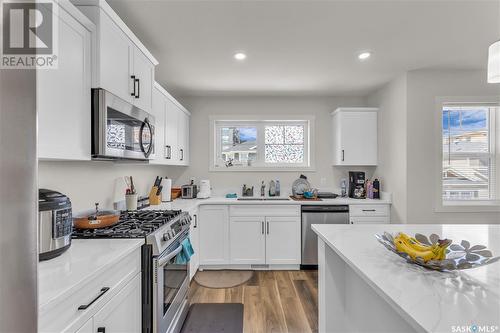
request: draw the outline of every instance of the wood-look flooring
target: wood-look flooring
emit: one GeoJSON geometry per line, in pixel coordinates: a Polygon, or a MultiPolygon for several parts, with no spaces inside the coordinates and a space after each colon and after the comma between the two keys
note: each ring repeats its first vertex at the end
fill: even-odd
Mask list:
{"type": "Polygon", "coordinates": [[[244,284],[233,288],[219,289],[213,289],[200,286],[193,280],[190,291],[190,303],[244,303],[244,333],[288,332],[292,333],[313,332],[318,332],[318,320],[317,271],[255,271],[254,277],[244,284]]]}

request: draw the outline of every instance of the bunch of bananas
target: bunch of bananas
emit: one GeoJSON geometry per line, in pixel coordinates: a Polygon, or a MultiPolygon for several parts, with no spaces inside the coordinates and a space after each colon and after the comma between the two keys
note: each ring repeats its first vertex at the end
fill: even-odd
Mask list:
{"type": "Polygon", "coordinates": [[[422,259],[425,262],[432,260],[442,260],[446,259],[446,251],[447,247],[451,244],[451,240],[446,239],[442,240],[438,240],[438,242],[432,245],[427,245],[420,242],[414,238],[407,235],[408,234],[400,233],[394,238],[394,244],[398,252],[402,252],[408,254],[414,261],[418,257],[422,259]]]}

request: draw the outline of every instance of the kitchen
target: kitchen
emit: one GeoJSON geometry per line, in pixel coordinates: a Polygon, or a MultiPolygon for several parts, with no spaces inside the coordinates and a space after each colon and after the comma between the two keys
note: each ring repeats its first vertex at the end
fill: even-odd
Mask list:
{"type": "MultiPolygon", "coordinates": [[[[459,2],[377,1],[277,2],[47,0],[33,10],[52,23],[52,44],[40,29],[35,31],[41,42],[51,46],[55,68],[48,61],[35,70],[1,68],[2,142],[2,266],[13,268],[2,271],[1,332],[217,332],[224,331],[341,332],[351,331],[448,332],[470,329],[497,331],[500,324],[499,236],[500,146],[499,138],[500,2],[459,2]],[[413,236],[424,247],[450,246],[441,266],[394,247],[401,232],[413,236]],[[440,315],[414,309],[409,295],[426,294],[425,307],[438,309],[440,315]],[[468,285],[483,297],[463,287],[452,289],[449,284],[468,285]]],[[[22,8],[6,0],[1,3],[13,23],[22,8]]],[[[14,42],[14,32],[4,39],[14,42]]]]}

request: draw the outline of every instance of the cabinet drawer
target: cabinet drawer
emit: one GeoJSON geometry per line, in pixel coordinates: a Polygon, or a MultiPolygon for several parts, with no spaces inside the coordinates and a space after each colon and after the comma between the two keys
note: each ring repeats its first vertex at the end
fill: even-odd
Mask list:
{"type": "Polygon", "coordinates": [[[364,216],[366,217],[350,217],[350,224],[390,224],[390,217],[388,216],[376,216],[368,217],[364,216]]]}
{"type": "Polygon", "coordinates": [[[39,332],[74,332],[84,325],[99,309],[115,295],[135,276],[141,271],[141,250],[137,249],[115,264],[110,266],[93,279],[88,281],[81,282],[81,288],[72,294],[67,296],[62,300],[54,304],[49,304],[39,311],[39,332]],[[80,306],[90,304],[86,309],[78,310],[80,306]],[[103,292],[103,288],[109,288],[107,291],[103,292]],[[98,297],[101,292],[102,296],[98,297]]]}
{"type": "Polygon", "coordinates": [[[285,217],[292,216],[300,216],[300,205],[230,205],[230,217],[237,216],[241,217],[254,216],[281,216],[285,217]]]}
{"type": "Polygon", "coordinates": [[[389,205],[350,205],[349,208],[349,215],[352,216],[389,216],[390,212],[389,209],[389,205]]]}

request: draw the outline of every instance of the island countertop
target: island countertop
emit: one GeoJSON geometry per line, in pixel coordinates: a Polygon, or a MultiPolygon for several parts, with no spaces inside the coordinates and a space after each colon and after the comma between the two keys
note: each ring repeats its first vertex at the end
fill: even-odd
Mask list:
{"type": "Polygon", "coordinates": [[[373,235],[386,231],[391,233],[402,232],[413,235],[418,232],[427,236],[434,233],[443,238],[452,239],[454,243],[459,243],[464,239],[470,241],[471,245],[485,245],[496,256],[500,256],[500,225],[336,225],[313,225],[312,228],[324,243],[330,248],[368,285],[382,298],[409,324],[417,331],[438,332],[470,332],[462,329],[468,329],[474,332],[474,324],[478,330],[486,327],[491,330],[483,332],[498,332],[500,324],[500,261],[482,267],[452,272],[438,272],[408,263],[402,258],[384,248],[373,235]]]}

